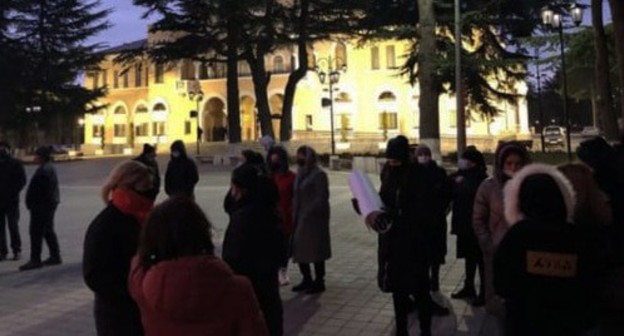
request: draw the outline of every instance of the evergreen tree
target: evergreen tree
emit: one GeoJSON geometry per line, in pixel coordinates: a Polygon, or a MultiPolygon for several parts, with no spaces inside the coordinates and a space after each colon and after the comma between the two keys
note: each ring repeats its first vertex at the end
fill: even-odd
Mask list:
{"type": "Polygon", "coordinates": [[[98,44],[89,44],[85,41],[107,28],[109,24],[106,20],[109,10],[101,10],[99,0],[33,0],[19,2],[20,6],[15,10],[9,24],[13,32],[16,52],[22,57],[26,64],[19,64],[21,76],[18,99],[14,106],[18,113],[34,106],[40,107],[40,112],[33,116],[34,123],[49,131],[55,126],[53,139],[58,142],[72,140],[63,138],[63,134],[72,134],[64,127],[68,124],[70,129],[75,127],[76,117],[85,111],[85,105],[104,95],[103,89],[88,90],[77,83],[78,78],[85,70],[94,69],[102,59],[102,55],[95,52],[102,46],[98,44]]]}
{"type": "MultiPolygon", "coordinates": [[[[462,0],[462,50],[461,55],[463,88],[460,94],[465,95],[466,106],[486,121],[500,111],[495,102],[502,99],[511,102],[517,100],[516,84],[525,77],[526,71],[524,50],[520,38],[530,35],[539,24],[541,8],[549,1],[545,0],[462,0]]],[[[439,152],[439,95],[443,93],[456,94],[455,75],[453,0],[419,0],[415,2],[408,0],[378,0],[373,3],[375,10],[369,11],[370,15],[363,21],[366,28],[364,39],[394,38],[412,41],[412,48],[402,68],[403,73],[408,75],[412,83],[418,82],[420,89],[420,140],[432,146],[433,150],[439,152]]]]}

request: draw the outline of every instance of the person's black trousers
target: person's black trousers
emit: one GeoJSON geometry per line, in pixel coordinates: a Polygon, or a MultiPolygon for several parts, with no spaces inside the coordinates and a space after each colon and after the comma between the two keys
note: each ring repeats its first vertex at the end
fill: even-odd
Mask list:
{"type": "Polygon", "coordinates": [[[60,252],[58,240],[54,228],[54,218],[56,207],[52,209],[40,210],[41,209],[31,210],[30,226],[29,229],[31,244],[31,261],[40,262],[41,258],[43,240],[45,239],[47,245],[50,253],[50,257],[54,259],[56,258],[60,259],[60,252]]]}
{"type": "Polygon", "coordinates": [[[408,291],[396,291],[392,293],[395,316],[396,330],[396,336],[408,336],[408,315],[410,311],[411,304],[410,299],[410,294],[414,297],[417,308],[420,327],[421,335],[431,335],[432,313],[432,309],[433,303],[428,290],[424,286],[422,290],[417,290],[416,293],[409,293],[408,291]]]}
{"type": "Polygon", "coordinates": [[[16,254],[21,253],[21,239],[18,226],[20,213],[19,212],[19,203],[7,204],[1,207],[0,208],[0,256],[5,257],[8,253],[6,230],[7,223],[11,243],[10,245],[13,253],[16,254]]]}

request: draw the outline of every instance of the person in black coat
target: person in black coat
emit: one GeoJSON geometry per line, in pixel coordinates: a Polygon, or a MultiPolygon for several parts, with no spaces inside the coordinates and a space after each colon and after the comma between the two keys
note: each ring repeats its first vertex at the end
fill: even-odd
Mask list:
{"type": "Polygon", "coordinates": [[[29,270],[39,268],[45,265],[57,265],[62,263],[57,235],[54,230],[54,216],[60,200],[59,186],[56,171],[52,164],[51,149],[46,146],[37,149],[35,153],[35,161],[39,165],[32,178],[26,192],[26,206],[30,212],[30,224],[29,229],[31,244],[31,253],[30,260],[25,264],[19,267],[20,271],[29,270]],[[41,261],[42,246],[44,238],[49,249],[50,257],[44,261],[41,261]]]}
{"type": "Polygon", "coordinates": [[[451,176],[453,194],[451,232],[457,236],[457,258],[465,258],[465,278],[463,288],[450,296],[455,299],[471,299],[474,306],[481,306],[486,302],[484,297],[485,287],[483,256],[472,226],[473,208],[475,196],[481,182],[487,178],[485,161],[481,153],[476,148],[465,151],[458,163],[459,170],[451,176]],[[477,269],[478,267],[481,286],[478,297],[476,292],[474,282],[477,269]]]}
{"type": "Polygon", "coordinates": [[[431,290],[435,292],[439,291],[439,276],[440,266],[445,263],[445,258],[447,251],[447,222],[446,218],[451,198],[451,187],[444,169],[438,166],[432,158],[431,150],[426,145],[420,145],[416,148],[415,155],[419,167],[422,171],[422,178],[421,182],[426,191],[428,197],[421,199],[425,203],[421,205],[427,215],[424,225],[426,233],[428,237],[426,241],[429,255],[429,273],[431,284],[431,290]]]}
{"type": "Polygon", "coordinates": [[[418,310],[418,315],[420,323],[421,335],[431,335],[431,323],[434,304],[429,294],[430,286],[428,275],[428,253],[426,245],[427,231],[424,225],[428,216],[425,207],[426,189],[422,183],[424,176],[424,171],[409,161],[409,148],[406,142],[396,138],[390,140],[386,150],[387,164],[381,177],[382,181],[379,193],[384,205],[384,211],[392,217],[392,225],[388,231],[378,235],[378,285],[382,291],[392,293],[396,326],[396,335],[401,336],[408,335],[407,316],[411,305],[409,295],[414,296],[418,310]]]}
{"type": "Polygon", "coordinates": [[[497,294],[504,298],[506,311],[505,332],[506,336],[535,335],[584,335],[596,326],[595,299],[597,279],[601,271],[595,266],[600,264],[596,253],[585,243],[586,239],[577,225],[571,224],[574,217],[574,192],[571,184],[555,167],[542,164],[534,164],[522,168],[504,187],[504,200],[505,218],[511,226],[497,249],[494,259],[494,286],[497,294]]]}
{"type": "Polygon", "coordinates": [[[21,249],[21,239],[18,226],[20,214],[19,211],[19,196],[26,183],[26,176],[23,164],[18,160],[12,157],[10,153],[10,147],[8,143],[0,140],[0,187],[0,219],[0,261],[5,260],[8,254],[7,241],[5,226],[8,222],[8,230],[10,234],[11,246],[14,261],[20,259],[21,249]]]}
{"type": "Polygon", "coordinates": [[[158,164],[156,160],[156,149],[153,145],[145,144],[144,143],[142,153],[133,160],[140,162],[149,168],[152,175],[153,186],[147,194],[152,200],[155,200],[160,190],[161,182],[160,172],[158,164]]]}
{"type": "Polygon", "coordinates": [[[280,218],[276,205],[277,199],[267,197],[263,189],[265,184],[260,181],[265,177],[259,175],[257,168],[249,164],[244,164],[234,170],[232,174],[230,194],[233,202],[230,207],[230,221],[224,237],[222,255],[223,259],[233,269],[236,274],[247,276],[252,283],[271,335],[278,336],[283,335],[283,310],[279,292],[279,283],[276,275],[285,254],[280,218]]]}
{"type": "Polygon", "coordinates": [[[194,198],[194,189],[199,179],[197,167],[193,160],[187,156],[185,146],[182,140],[175,140],[171,146],[171,158],[168,164],[165,176],[165,191],[168,196],[184,196],[194,198]]]}
{"type": "Polygon", "coordinates": [[[85,236],[82,266],[83,278],[86,284],[95,294],[94,316],[98,336],[134,336],[143,334],[139,310],[129,293],[127,284],[131,259],[137,251],[140,230],[153,204],[150,193],[152,189],[152,175],[148,167],[136,161],[125,161],[114,168],[102,190],[102,197],[106,206],[89,225],[85,236]]]}

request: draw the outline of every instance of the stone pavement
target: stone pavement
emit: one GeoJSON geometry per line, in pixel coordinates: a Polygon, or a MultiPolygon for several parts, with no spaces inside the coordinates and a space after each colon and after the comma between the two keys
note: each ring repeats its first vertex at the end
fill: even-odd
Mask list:
{"type": "MultiPolygon", "coordinates": [[[[64,260],[63,265],[26,272],[18,272],[17,267],[27,259],[29,254],[28,225],[28,212],[23,208],[20,224],[23,246],[23,261],[0,261],[0,335],[96,335],[92,315],[93,295],[83,284],[81,274],[82,243],[87,226],[104,205],[98,194],[101,183],[120,158],[110,158],[56,164],[61,184],[62,203],[56,215],[56,225],[64,260]]],[[[289,286],[281,288],[284,307],[285,335],[392,335],[394,329],[391,295],[379,292],[376,283],[376,235],[366,230],[362,221],[351,208],[346,172],[330,172],[331,226],[333,257],[327,264],[326,292],[312,296],[292,293],[289,286]]],[[[463,261],[455,259],[454,236],[449,236],[447,262],[441,269],[441,291],[437,298],[452,309],[451,316],[433,318],[433,335],[494,335],[494,327],[485,316],[482,308],[474,308],[462,301],[447,299],[461,285],[463,274],[463,261]]],[[[205,210],[214,225],[216,241],[220,244],[228,220],[222,209],[222,200],[229,186],[229,173],[225,168],[202,165],[200,169],[200,182],[196,191],[198,204],[205,210]]],[[[301,278],[295,265],[289,268],[290,281],[297,283],[301,278]]],[[[418,335],[418,324],[416,316],[411,314],[411,335],[418,335]]],[[[30,166],[26,168],[30,178],[34,167],[30,166]]],[[[161,166],[164,171],[165,163],[162,157],[161,166]]]]}

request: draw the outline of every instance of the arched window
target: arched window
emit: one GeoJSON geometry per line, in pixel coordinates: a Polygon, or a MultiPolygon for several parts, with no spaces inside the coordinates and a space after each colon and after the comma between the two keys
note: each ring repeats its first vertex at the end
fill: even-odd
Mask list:
{"type": "Polygon", "coordinates": [[[122,106],[117,106],[119,107],[115,108],[114,113],[115,114],[126,114],[126,109],[122,106]]]}
{"type": "Polygon", "coordinates": [[[342,42],[338,42],[335,47],[335,65],[336,69],[343,69],[347,64],[347,50],[346,45],[342,42]]]}
{"type": "Polygon", "coordinates": [[[135,114],[143,113],[147,113],[148,112],[148,108],[144,105],[139,105],[136,109],[135,114]]]}
{"type": "Polygon", "coordinates": [[[167,110],[166,106],[162,103],[157,103],[156,105],[155,103],[153,110],[154,112],[163,111],[167,111],[167,110]]]}
{"type": "Polygon", "coordinates": [[[378,98],[379,116],[379,129],[383,130],[385,134],[386,130],[394,130],[398,129],[398,122],[397,99],[396,95],[390,91],[385,91],[380,94],[378,98]]]}
{"type": "Polygon", "coordinates": [[[284,58],[282,56],[278,55],[274,57],[273,62],[273,72],[276,73],[281,73],[285,72],[284,58]]]}

